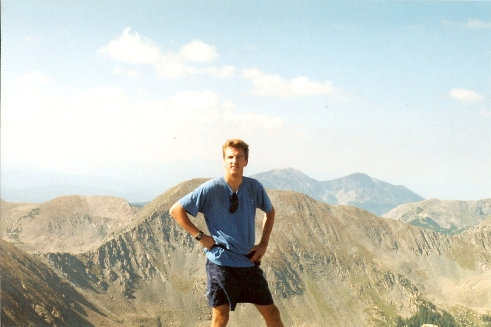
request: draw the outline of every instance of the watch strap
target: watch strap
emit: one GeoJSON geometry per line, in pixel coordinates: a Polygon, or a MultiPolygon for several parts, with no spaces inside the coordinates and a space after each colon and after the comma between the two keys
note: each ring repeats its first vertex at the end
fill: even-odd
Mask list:
{"type": "Polygon", "coordinates": [[[196,240],[199,241],[200,241],[204,234],[201,230],[195,237],[196,240]]]}

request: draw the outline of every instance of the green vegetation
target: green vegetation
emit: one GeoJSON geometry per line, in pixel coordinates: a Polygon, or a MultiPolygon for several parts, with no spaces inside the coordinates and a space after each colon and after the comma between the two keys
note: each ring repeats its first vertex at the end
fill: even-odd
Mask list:
{"type": "Polygon", "coordinates": [[[439,312],[434,305],[429,303],[430,304],[422,305],[420,306],[418,312],[413,316],[409,318],[405,319],[399,317],[396,324],[396,327],[419,327],[425,324],[432,324],[436,325],[440,327],[456,327],[456,322],[452,315],[445,311],[439,312]]]}
{"type": "Polygon", "coordinates": [[[436,221],[429,217],[423,217],[425,218],[420,218],[414,219],[410,221],[410,224],[437,232],[449,235],[461,233],[466,228],[460,229],[459,229],[454,225],[452,224],[450,228],[444,228],[439,225],[436,221]]]}
{"type": "Polygon", "coordinates": [[[35,208],[33,209],[27,214],[21,217],[22,218],[33,218],[35,216],[40,214],[40,208],[35,208]]]}

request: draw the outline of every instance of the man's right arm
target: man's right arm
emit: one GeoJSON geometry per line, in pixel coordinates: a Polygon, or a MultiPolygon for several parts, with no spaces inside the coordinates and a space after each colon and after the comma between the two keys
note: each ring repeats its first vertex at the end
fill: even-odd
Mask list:
{"type": "MultiPolygon", "coordinates": [[[[186,211],[178,201],[169,210],[170,215],[172,216],[181,227],[195,238],[201,230],[193,224],[188,215],[186,211]]],[[[206,234],[201,237],[200,243],[209,250],[215,245],[214,238],[206,234]]]]}

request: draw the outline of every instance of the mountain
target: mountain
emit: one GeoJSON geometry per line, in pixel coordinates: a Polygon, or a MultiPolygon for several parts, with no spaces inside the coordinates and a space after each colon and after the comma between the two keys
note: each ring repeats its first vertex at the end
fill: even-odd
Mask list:
{"type": "MultiPolygon", "coordinates": [[[[364,210],[351,206],[327,204],[300,193],[290,191],[268,190],[276,211],[276,220],[268,251],[262,265],[274,297],[286,326],[394,326],[423,312],[427,323],[436,323],[435,317],[446,317],[453,326],[485,326],[491,314],[491,219],[458,235],[447,235],[430,231],[396,220],[380,218],[364,210]]],[[[210,311],[206,304],[205,258],[199,243],[181,229],[169,215],[168,210],[175,201],[205,180],[197,179],[177,185],[155,199],[139,211],[130,223],[98,246],[80,253],[58,252],[39,254],[39,258],[62,280],[83,296],[85,303],[94,303],[94,310],[105,314],[105,318],[119,326],[209,326],[210,311]]],[[[259,326],[264,324],[251,305],[240,305],[231,315],[230,326],[259,326]]],[[[13,301],[2,306],[2,311],[16,312],[11,308],[29,304],[13,301]]],[[[203,217],[199,216],[192,219],[201,229],[206,230],[203,217]]],[[[262,214],[257,215],[257,236],[260,232],[262,214]]],[[[20,269],[30,269],[31,264],[27,260],[20,269]]],[[[2,270],[2,274],[16,275],[15,271],[2,270]]],[[[88,316],[89,323],[100,326],[88,316]]]]}
{"type": "Polygon", "coordinates": [[[424,201],[413,203],[403,204],[395,208],[382,216],[384,217],[399,220],[418,226],[424,227],[436,231],[448,233],[456,233],[468,228],[479,224],[491,216],[491,199],[486,199],[475,201],[450,201],[434,199],[429,199],[424,201]]]}
{"type": "Polygon", "coordinates": [[[112,233],[122,228],[136,218],[137,208],[131,205],[124,199],[106,196],[82,196],[73,195],[59,197],[41,204],[25,203],[17,203],[1,201],[0,206],[0,213],[1,221],[0,236],[7,241],[15,242],[21,248],[28,251],[51,252],[61,251],[74,252],[82,252],[100,244],[112,233]]]}
{"type": "Polygon", "coordinates": [[[33,173],[7,168],[2,173],[2,183],[0,183],[0,193],[3,200],[11,202],[27,202],[42,203],[61,196],[70,194],[85,195],[109,195],[124,198],[132,202],[142,202],[154,197],[160,188],[158,184],[154,183],[131,180],[131,176],[116,179],[107,177],[83,175],[70,175],[43,173],[33,173]]]}
{"type": "Polygon", "coordinates": [[[381,215],[396,207],[401,204],[415,202],[423,200],[423,198],[403,186],[397,186],[373,178],[367,175],[359,173],[352,174],[345,177],[328,181],[318,181],[309,177],[300,171],[290,168],[287,169],[275,170],[250,176],[257,179],[267,188],[283,190],[291,190],[307,194],[315,199],[323,201],[330,204],[342,204],[355,206],[369,211],[377,215],[381,215]]]}
{"type": "Polygon", "coordinates": [[[2,274],[1,293],[2,304],[1,309],[1,322],[4,327],[22,326],[116,326],[107,317],[108,313],[103,313],[80,292],[68,282],[58,275],[44,263],[3,240],[0,240],[0,265],[2,274]]]}

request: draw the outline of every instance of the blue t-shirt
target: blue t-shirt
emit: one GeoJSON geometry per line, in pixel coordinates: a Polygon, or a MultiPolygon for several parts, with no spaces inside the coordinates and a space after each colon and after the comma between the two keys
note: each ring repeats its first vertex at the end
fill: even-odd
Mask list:
{"type": "Polygon", "coordinates": [[[237,192],[239,203],[238,209],[233,213],[229,212],[233,192],[222,176],[206,182],[179,200],[183,208],[191,215],[195,217],[199,212],[203,213],[210,234],[215,239],[215,243],[225,246],[229,251],[219,247],[215,247],[210,250],[205,250],[208,259],[218,265],[233,267],[250,267],[255,265],[245,256],[255,244],[255,223],[256,207],[268,213],[272,210],[272,205],[268,196],[260,182],[252,178],[244,177],[242,182],[237,192]]]}

